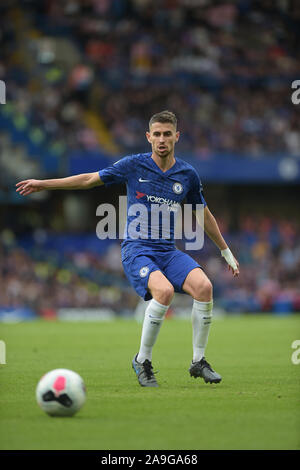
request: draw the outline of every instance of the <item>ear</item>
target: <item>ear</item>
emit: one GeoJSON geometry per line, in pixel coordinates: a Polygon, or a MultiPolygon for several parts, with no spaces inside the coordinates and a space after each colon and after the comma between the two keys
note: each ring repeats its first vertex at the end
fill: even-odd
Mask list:
{"type": "Polygon", "coordinates": [[[149,143],[151,143],[151,136],[149,132],[146,132],[146,137],[149,143]]]}
{"type": "Polygon", "coordinates": [[[180,136],[180,132],[178,130],[176,133],[176,142],[178,142],[180,136]]]}

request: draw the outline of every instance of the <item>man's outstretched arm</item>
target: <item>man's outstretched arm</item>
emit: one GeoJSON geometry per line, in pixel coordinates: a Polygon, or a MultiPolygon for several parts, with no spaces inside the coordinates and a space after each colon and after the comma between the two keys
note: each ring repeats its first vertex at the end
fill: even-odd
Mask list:
{"type": "Polygon", "coordinates": [[[239,264],[237,260],[236,260],[224,239],[221,233],[216,220],[212,213],[210,211],[207,206],[204,209],[204,231],[209,237],[217,246],[220,250],[222,255],[225,259],[228,265],[228,267],[232,272],[235,277],[239,274],[239,264]]]}
{"type": "Polygon", "coordinates": [[[64,178],[41,180],[30,179],[21,181],[16,184],[17,189],[16,190],[20,195],[26,196],[32,193],[37,192],[44,190],[55,190],[60,189],[64,190],[87,189],[104,184],[101,180],[98,172],[94,172],[92,173],[88,173],[76,175],[64,178]]]}

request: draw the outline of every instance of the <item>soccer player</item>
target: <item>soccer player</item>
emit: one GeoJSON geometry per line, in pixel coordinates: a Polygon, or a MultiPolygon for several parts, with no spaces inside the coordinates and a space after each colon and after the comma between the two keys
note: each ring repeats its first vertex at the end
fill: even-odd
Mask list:
{"type": "Polygon", "coordinates": [[[139,295],[145,300],[150,300],[145,312],[139,352],[133,357],[132,366],[141,386],[154,387],[158,386],[152,367],[152,351],[165,316],[175,292],[189,294],[193,299],[192,316],[193,342],[193,356],[189,371],[191,376],[203,378],[205,382],[219,383],[222,378],[205,359],[205,351],[212,319],[213,299],[213,289],[210,281],[202,268],[192,257],[176,248],[174,238],[174,218],[171,222],[169,233],[161,226],[161,219],[157,219],[152,225],[148,223],[154,207],[167,207],[170,213],[176,211],[182,202],[190,203],[193,209],[200,204],[204,207],[204,230],[220,250],[234,276],[239,275],[239,265],[221,234],[216,220],[208,208],[203,195],[201,182],[197,173],[190,164],[174,155],[174,149],[180,135],[177,129],[177,118],[172,112],[164,111],[151,117],[146,137],[152,148],[152,152],[124,157],[111,166],[97,172],[82,174],[60,179],[40,180],[30,179],[17,183],[17,191],[24,196],[43,190],[66,189],[86,189],[102,185],[110,185],[116,183],[127,183],[127,231],[122,246],[122,261],[125,272],[131,284],[139,295]],[[137,202],[146,211],[141,211],[139,239],[129,231],[136,214],[131,210],[137,202]]]}

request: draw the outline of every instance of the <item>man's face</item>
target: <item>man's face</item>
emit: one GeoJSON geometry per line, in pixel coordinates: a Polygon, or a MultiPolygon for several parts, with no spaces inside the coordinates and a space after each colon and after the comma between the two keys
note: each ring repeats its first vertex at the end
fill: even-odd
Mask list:
{"type": "Polygon", "coordinates": [[[151,125],[150,131],[145,133],[148,141],[152,146],[152,151],[157,155],[162,158],[166,158],[174,151],[174,147],[179,138],[179,133],[176,129],[173,124],[169,123],[162,123],[156,122],[151,125]]]}

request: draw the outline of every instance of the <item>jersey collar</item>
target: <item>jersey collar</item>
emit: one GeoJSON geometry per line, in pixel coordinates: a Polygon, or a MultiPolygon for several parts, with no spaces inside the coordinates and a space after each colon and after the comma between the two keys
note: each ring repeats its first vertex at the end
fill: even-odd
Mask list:
{"type": "Polygon", "coordinates": [[[154,167],[155,168],[163,175],[167,175],[174,170],[177,165],[177,160],[174,156],[175,160],[175,163],[166,171],[162,171],[159,166],[158,166],[154,160],[151,155],[153,154],[150,154],[150,159],[152,163],[151,163],[154,167]]]}

